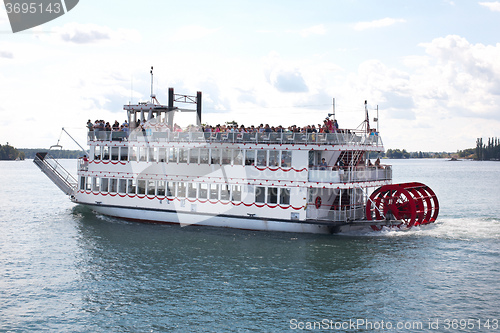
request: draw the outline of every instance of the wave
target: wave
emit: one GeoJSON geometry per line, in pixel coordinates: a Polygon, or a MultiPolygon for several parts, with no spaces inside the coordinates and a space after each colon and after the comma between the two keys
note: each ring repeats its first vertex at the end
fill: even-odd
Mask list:
{"type": "Polygon", "coordinates": [[[410,229],[404,230],[396,228],[389,228],[385,227],[380,231],[369,230],[344,232],[340,235],[352,236],[387,237],[431,237],[444,239],[465,240],[490,239],[500,239],[500,218],[483,217],[479,218],[443,218],[434,223],[426,225],[414,227],[410,229]]]}

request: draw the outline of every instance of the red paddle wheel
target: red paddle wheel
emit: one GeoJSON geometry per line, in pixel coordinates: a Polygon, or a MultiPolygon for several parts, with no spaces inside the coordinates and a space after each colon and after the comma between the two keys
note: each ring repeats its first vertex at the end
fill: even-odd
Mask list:
{"type": "MultiPolygon", "coordinates": [[[[421,183],[413,182],[411,183],[394,184],[382,186],[372,193],[366,205],[366,214],[367,220],[397,220],[402,222],[397,226],[409,228],[418,225],[431,223],[435,221],[439,212],[439,204],[435,193],[427,186],[421,183]]],[[[371,225],[372,229],[376,230],[380,230],[383,228],[376,225],[371,225]]]]}

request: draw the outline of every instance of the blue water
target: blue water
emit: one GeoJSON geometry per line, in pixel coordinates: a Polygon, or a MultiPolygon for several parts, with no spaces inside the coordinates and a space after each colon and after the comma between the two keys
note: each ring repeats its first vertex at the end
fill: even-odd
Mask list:
{"type": "MultiPolygon", "coordinates": [[[[500,241],[500,162],[486,162],[430,160],[394,160],[394,182],[419,181],[431,186],[439,197],[441,208],[437,223],[403,232],[388,231],[335,235],[335,236],[243,231],[226,229],[138,224],[98,215],[85,208],[76,206],[29,161],[0,163],[0,332],[56,331],[73,332],[250,332],[321,331],[408,332],[500,332],[500,241]]],[[[71,171],[76,169],[76,161],[63,161],[71,171]]]]}

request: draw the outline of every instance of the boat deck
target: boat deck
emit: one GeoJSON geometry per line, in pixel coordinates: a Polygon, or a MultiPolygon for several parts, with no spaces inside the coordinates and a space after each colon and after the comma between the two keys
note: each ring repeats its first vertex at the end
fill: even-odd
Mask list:
{"type": "Polygon", "coordinates": [[[333,133],[310,133],[276,132],[242,133],[238,132],[179,132],[157,131],[148,129],[144,131],[132,131],[128,136],[128,132],[92,131],[88,132],[88,139],[90,142],[97,141],[126,141],[135,142],[139,141],[156,142],[185,142],[238,143],[279,144],[329,145],[353,145],[379,147],[383,148],[382,140],[380,136],[375,134],[357,130],[351,130],[343,132],[333,133]]]}

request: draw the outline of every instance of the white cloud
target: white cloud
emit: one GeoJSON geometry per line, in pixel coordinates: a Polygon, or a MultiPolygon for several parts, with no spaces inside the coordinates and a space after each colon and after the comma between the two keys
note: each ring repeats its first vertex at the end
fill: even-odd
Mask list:
{"type": "Polygon", "coordinates": [[[484,6],[491,10],[492,11],[500,12],[500,2],[496,1],[497,2],[479,2],[479,5],[484,6]]]}
{"type": "Polygon", "coordinates": [[[383,19],[366,22],[359,22],[354,25],[354,29],[359,31],[368,29],[385,27],[393,25],[397,23],[402,23],[406,22],[404,19],[386,18],[383,19]]]}
{"type": "Polygon", "coordinates": [[[56,27],[51,29],[51,33],[47,33],[37,34],[37,38],[43,41],[70,43],[79,44],[92,44],[105,42],[107,43],[111,42],[117,43],[140,40],[140,35],[137,31],[128,29],[120,29],[114,30],[106,26],[101,26],[93,24],[88,24],[68,23],[61,27],[56,27]]]}
{"type": "Polygon", "coordinates": [[[186,26],[181,27],[174,32],[169,38],[173,41],[183,41],[188,40],[201,39],[216,32],[220,30],[220,28],[215,28],[211,29],[200,26],[194,25],[186,26]]]}
{"type": "Polygon", "coordinates": [[[326,29],[324,25],[322,24],[318,25],[316,25],[302,30],[300,34],[304,37],[308,37],[310,35],[323,35],[326,33],[326,29]]]}
{"type": "Polygon", "coordinates": [[[0,58],[4,58],[11,59],[13,58],[13,53],[8,51],[0,51],[0,58]]]}

